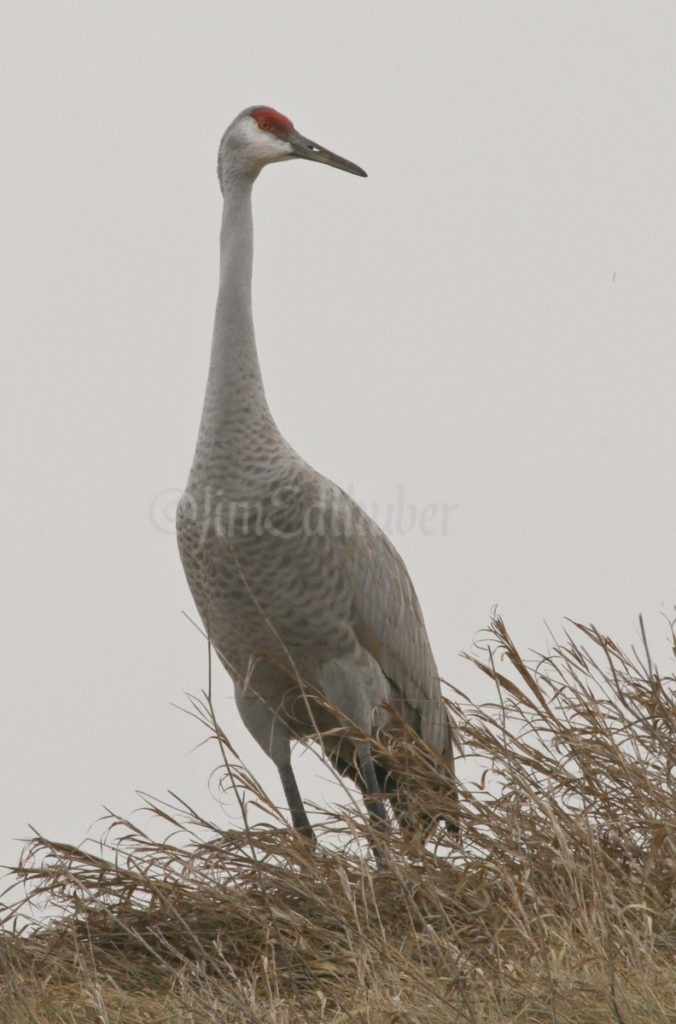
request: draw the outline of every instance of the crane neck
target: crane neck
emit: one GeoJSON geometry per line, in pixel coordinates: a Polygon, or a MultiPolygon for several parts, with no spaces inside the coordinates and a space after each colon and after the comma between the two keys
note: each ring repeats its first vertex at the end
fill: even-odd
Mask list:
{"type": "Polygon", "coordinates": [[[197,450],[223,449],[231,438],[246,436],[246,425],[255,426],[266,433],[276,429],[266,400],[256,346],[252,312],[253,225],[252,212],[252,190],[254,178],[243,175],[228,175],[227,171],[222,175],[223,209],[220,239],[220,275],[209,371],[197,450]]]}

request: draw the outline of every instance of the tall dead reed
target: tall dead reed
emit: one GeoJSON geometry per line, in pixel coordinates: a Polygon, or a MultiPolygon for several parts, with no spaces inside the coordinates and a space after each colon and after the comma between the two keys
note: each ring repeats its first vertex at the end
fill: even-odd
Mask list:
{"type": "MultiPolygon", "coordinates": [[[[495,685],[495,701],[479,705],[455,690],[450,701],[477,779],[460,788],[461,841],[438,828],[425,845],[393,833],[387,844],[387,868],[377,871],[368,854],[369,826],[354,804],[322,813],[317,849],[294,835],[255,778],[237,761],[205,698],[192,709],[210,729],[222,752],[222,783],[237,800],[242,822],[231,830],[205,818],[179,799],[147,802],[152,814],[166,824],[166,839],[157,842],[137,821],[114,817],[99,846],[74,847],[37,835],[28,846],[5,898],[5,937],[0,944],[0,1019],[17,1024],[153,1021],[234,1022],[334,1022],[438,1024],[455,1021],[483,1024],[550,1021],[554,1024],[659,1024],[676,1020],[674,905],[676,834],[673,776],[676,759],[675,677],[660,676],[644,636],[641,648],[627,653],[597,629],[573,623],[545,656],[524,658],[498,617],[468,660],[495,685]],[[52,918],[35,928],[33,908],[47,906],[52,918]]],[[[447,781],[433,754],[409,736],[382,757],[396,757],[415,799],[433,818],[457,812],[447,781]]]]}

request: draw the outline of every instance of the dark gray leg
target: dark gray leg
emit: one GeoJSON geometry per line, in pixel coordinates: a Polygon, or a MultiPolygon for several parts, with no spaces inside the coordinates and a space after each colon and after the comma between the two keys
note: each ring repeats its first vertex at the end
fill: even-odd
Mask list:
{"type": "Polygon", "coordinates": [[[303,804],[292,767],[290,763],[278,768],[294,828],[302,835],[314,842],[315,837],[303,804]]]}
{"type": "MultiPolygon", "coordinates": [[[[358,758],[360,771],[364,787],[364,799],[374,831],[380,832],[383,836],[387,834],[387,817],[385,807],[381,797],[381,789],[378,780],[370,744],[365,744],[359,748],[358,758]]],[[[379,845],[374,843],[372,847],[375,858],[380,867],[384,864],[385,858],[379,845]]]]}

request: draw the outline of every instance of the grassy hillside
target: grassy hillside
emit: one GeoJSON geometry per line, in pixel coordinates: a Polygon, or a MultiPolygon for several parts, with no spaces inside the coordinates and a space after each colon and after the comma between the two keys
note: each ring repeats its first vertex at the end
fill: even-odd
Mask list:
{"type": "MultiPolygon", "coordinates": [[[[646,645],[629,655],[593,628],[576,625],[543,658],[524,659],[515,648],[501,620],[496,619],[471,661],[495,682],[495,702],[478,706],[456,692],[453,704],[465,743],[482,770],[461,792],[462,844],[453,846],[441,829],[423,850],[394,836],[388,844],[388,867],[378,872],[366,852],[368,828],[356,806],[324,815],[316,851],[290,833],[254,779],[240,766],[211,717],[208,703],[195,705],[220,742],[224,781],[240,800],[243,828],[227,832],[181,805],[150,804],[167,825],[166,842],[153,841],[135,821],[116,820],[98,848],[75,849],[38,836],[27,852],[5,901],[5,936],[0,942],[0,1021],[15,1024],[133,1024],[139,1022],[209,1024],[295,1024],[301,1022],[377,1024],[536,1024],[665,1024],[676,1019],[674,904],[676,840],[673,776],[676,757],[674,678],[659,677],[646,645]],[[32,908],[28,900],[52,913],[51,922],[37,930],[20,930],[32,908]],[[265,810],[269,824],[248,828],[246,816],[253,802],[265,810]]],[[[417,798],[434,814],[455,808],[431,753],[410,739],[397,753],[417,798]]]]}

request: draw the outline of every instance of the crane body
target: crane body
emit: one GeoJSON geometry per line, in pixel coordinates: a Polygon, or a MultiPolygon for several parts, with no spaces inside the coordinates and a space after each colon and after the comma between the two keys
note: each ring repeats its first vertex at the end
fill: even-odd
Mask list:
{"type": "Polygon", "coordinates": [[[385,820],[383,797],[389,795],[399,812],[391,778],[374,756],[368,738],[401,717],[441,756],[450,776],[453,772],[453,726],[441,697],[440,682],[416,595],[402,560],[380,529],[346,493],[307,464],[282,437],[267,405],[256,348],[251,303],[253,249],[252,188],[259,171],[268,163],[295,157],[310,159],[364,176],[361,169],[299,135],[289,120],[267,106],[244,110],[226,131],[219,150],[218,173],[223,195],[220,277],[209,373],[196,450],[188,482],[177,511],[178,545],[189,585],[210,641],[233,680],[237,707],[247,728],[277,766],[295,828],[310,837],[312,833],[291,765],[291,741],[317,738],[336,768],[360,784],[374,822],[385,820]],[[352,722],[362,739],[349,738],[344,721],[352,722]]]}

